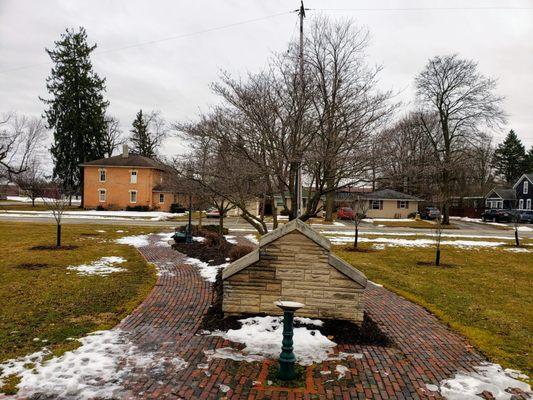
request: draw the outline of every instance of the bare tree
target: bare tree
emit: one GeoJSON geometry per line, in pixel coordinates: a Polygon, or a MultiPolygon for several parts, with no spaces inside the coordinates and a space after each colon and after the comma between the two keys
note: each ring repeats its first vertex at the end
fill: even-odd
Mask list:
{"type": "Polygon", "coordinates": [[[434,232],[435,242],[436,251],[435,258],[435,265],[440,267],[441,249],[442,227],[442,223],[441,220],[442,216],[438,216],[435,221],[435,234],[434,232]]]}
{"type": "Polygon", "coordinates": [[[56,240],[56,246],[61,248],[61,241],[62,237],[61,228],[61,224],[64,213],[69,207],[69,200],[71,196],[73,191],[65,188],[65,186],[60,183],[56,182],[54,183],[57,188],[56,192],[53,194],[48,193],[47,195],[42,197],[42,199],[47,208],[51,211],[56,222],[57,229],[56,240]]]}
{"type": "Polygon", "coordinates": [[[35,207],[35,200],[43,195],[43,192],[47,185],[47,182],[38,160],[34,159],[28,165],[24,171],[16,175],[14,179],[15,183],[19,186],[32,201],[32,207],[35,207]]]}
{"type": "Polygon", "coordinates": [[[110,116],[106,116],[105,120],[106,124],[106,129],[105,133],[103,137],[103,144],[106,157],[111,157],[116,149],[125,142],[125,138],[122,136],[122,132],[120,128],[119,120],[114,117],[110,116]]]}
{"type": "Polygon", "coordinates": [[[505,121],[504,113],[501,107],[503,98],[495,95],[496,81],[479,73],[477,64],[473,61],[459,58],[456,54],[455,55],[437,56],[429,60],[425,68],[415,79],[417,101],[420,109],[419,118],[425,134],[429,139],[432,146],[435,164],[438,169],[438,182],[443,201],[443,224],[449,224],[449,205],[451,194],[451,183],[453,178],[455,163],[463,154],[463,149],[474,143],[484,140],[483,129],[487,127],[496,127],[505,121]]]}
{"type": "Polygon", "coordinates": [[[0,116],[0,176],[10,180],[13,176],[21,173],[26,170],[30,161],[42,145],[42,140],[46,132],[46,128],[42,119],[34,117],[30,117],[13,113],[0,116]]]}
{"type": "Polygon", "coordinates": [[[365,217],[368,210],[370,201],[363,196],[359,195],[356,195],[353,204],[352,208],[354,212],[354,227],[355,231],[354,244],[353,248],[357,248],[358,244],[359,228],[360,224],[365,217]]]}

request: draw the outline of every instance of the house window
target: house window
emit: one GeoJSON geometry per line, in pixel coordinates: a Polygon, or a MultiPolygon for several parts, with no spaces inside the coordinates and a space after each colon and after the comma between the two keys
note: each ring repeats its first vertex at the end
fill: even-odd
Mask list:
{"type": "Polygon", "coordinates": [[[409,205],[408,203],[410,202],[406,201],[397,201],[397,208],[400,209],[407,209],[409,205]]]}
{"type": "Polygon", "coordinates": [[[106,200],[106,190],[104,189],[99,189],[98,194],[99,192],[99,202],[105,202],[106,200]]]}
{"type": "Polygon", "coordinates": [[[104,169],[99,169],[99,181],[101,182],[105,182],[106,180],[106,170],[104,169]]]}
{"type": "Polygon", "coordinates": [[[381,200],[371,200],[371,209],[376,210],[384,209],[383,208],[383,201],[381,200]]]}
{"type": "Polygon", "coordinates": [[[527,199],[526,202],[526,208],[527,210],[531,210],[532,201],[531,199],[527,199]]]}
{"type": "Polygon", "coordinates": [[[165,197],[163,193],[162,193],[160,194],[159,195],[159,203],[164,203],[165,201],[165,197]]]}
{"type": "Polygon", "coordinates": [[[136,184],[137,182],[137,171],[133,170],[134,171],[130,171],[130,183],[132,184],[136,184]]]}
{"type": "Polygon", "coordinates": [[[136,203],[137,201],[137,191],[135,190],[131,190],[133,191],[129,191],[130,195],[130,203],[136,203]]]}
{"type": "Polygon", "coordinates": [[[525,200],[521,199],[519,201],[519,207],[517,207],[521,210],[522,210],[524,205],[524,201],[525,200]]]}
{"type": "Polygon", "coordinates": [[[523,194],[528,194],[528,185],[529,183],[526,179],[523,184],[523,194]]]}

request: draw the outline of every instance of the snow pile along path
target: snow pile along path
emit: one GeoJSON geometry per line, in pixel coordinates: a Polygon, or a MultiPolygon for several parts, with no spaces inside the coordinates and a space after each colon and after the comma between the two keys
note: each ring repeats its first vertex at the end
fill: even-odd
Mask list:
{"type": "Polygon", "coordinates": [[[120,238],[115,241],[116,243],[129,245],[133,246],[137,248],[141,247],[145,247],[149,245],[149,235],[139,235],[135,236],[127,236],[120,238]]]}
{"type": "Polygon", "coordinates": [[[524,382],[514,378],[528,379],[528,377],[515,370],[503,369],[499,364],[493,364],[488,363],[475,367],[476,372],[471,372],[457,373],[454,378],[445,380],[440,383],[440,392],[447,400],[480,400],[479,394],[485,391],[491,393],[496,400],[509,400],[513,397],[509,390],[515,388],[532,395],[530,386],[524,382]]]}
{"type": "Polygon", "coordinates": [[[184,261],[184,263],[191,265],[199,269],[200,274],[206,281],[215,283],[216,279],[216,276],[219,270],[227,267],[230,263],[225,263],[218,265],[211,265],[198,259],[190,257],[187,257],[184,261]]]}
{"type": "MultiPolygon", "coordinates": [[[[212,333],[213,336],[218,336],[231,341],[245,344],[245,348],[241,351],[231,348],[225,348],[206,351],[207,358],[229,358],[234,360],[251,362],[266,359],[277,359],[281,351],[282,334],[283,328],[282,317],[266,316],[264,317],[255,317],[239,320],[242,324],[240,329],[225,332],[217,331],[212,333]]],[[[349,357],[358,358],[363,355],[345,353],[334,355],[333,350],[337,344],[321,334],[318,330],[305,327],[295,327],[294,332],[294,350],[298,364],[305,366],[328,360],[337,360],[349,357]]],[[[307,318],[294,317],[295,322],[300,324],[320,326],[324,323],[320,320],[315,320],[307,318]]]]}
{"type": "Polygon", "coordinates": [[[95,275],[106,276],[116,272],[126,271],[126,269],[113,266],[116,264],[120,264],[126,262],[127,260],[121,257],[113,256],[103,257],[89,264],[83,264],[76,266],[70,266],[66,269],[76,271],[78,275],[86,276],[89,275],[95,275]]]}
{"type": "Polygon", "coordinates": [[[21,378],[18,395],[22,398],[38,397],[42,395],[52,398],[79,399],[110,398],[124,398],[125,394],[122,384],[134,371],[156,371],[165,368],[171,368],[176,371],[187,367],[187,363],[179,357],[168,358],[156,353],[143,353],[131,342],[126,333],[120,330],[108,330],[95,332],[79,340],[82,344],[79,348],[65,353],[60,357],[53,358],[47,361],[42,361],[44,356],[50,354],[46,349],[25,357],[0,364],[0,386],[3,379],[12,374],[18,374],[21,378]]]}

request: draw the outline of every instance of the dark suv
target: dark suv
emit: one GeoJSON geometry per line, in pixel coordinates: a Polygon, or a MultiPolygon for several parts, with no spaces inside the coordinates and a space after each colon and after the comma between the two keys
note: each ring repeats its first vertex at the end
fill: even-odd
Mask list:
{"type": "Polygon", "coordinates": [[[438,208],[434,207],[426,207],[420,211],[420,215],[421,219],[428,220],[433,220],[439,218],[440,218],[441,214],[438,208]]]}
{"type": "Polygon", "coordinates": [[[533,211],[525,210],[527,211],[518,211],[518,222],[525,223],[533,223],[533,211]]]}
{"type": "Polygon", "coordinates": [[[481,217],[483,221],[500,222],[511,222],[513,218],[513,214],[508,210],[496,209],[487,209],[489,210],[485,210],[482,214],[481,217]]]}

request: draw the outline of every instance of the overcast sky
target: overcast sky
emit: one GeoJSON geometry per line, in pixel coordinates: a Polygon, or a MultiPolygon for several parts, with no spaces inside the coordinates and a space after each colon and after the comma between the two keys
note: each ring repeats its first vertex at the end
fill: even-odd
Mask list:
{"type": "MultiPolygon", "coordinates": [[[[209,84],[216,79],[222,69],[236,75],[261,69],[272,52],[284,51],[288,43],[297,33],[297,15],[290,12],[300,6],[296,0],[166,1],[110,0],[0,0],[0,112],[13,110],[24,114],[41,115],[44,107],[37,96],[46,96],[45,81],[51,67],[45,48],[51,48],[65,28],[85,26],[90,42],[99,45],[92,57],[95,70],[107,80],[107,98],[110,102],[109,113],[119,118],[123,131],[128,132],[137,110],[159,110],[168,121],[191,119],[217,101],[209,89],[209,84]]],[[[430,57],[440,54],[458,53],[463,57],[478,61],[481,72],[498,79],[498,93],[506,97],[505,109],[509,116],[508,125],[500,132],[494,132],[496,142],[500,141],[509,129],[514,129],[528,147],[533,145],[533,0],[490,1],[385,0],[333,1],[306,0],[309,21],[320,12],[336,18],[353,18],[358,24],[367,26],[371,33],[368,63],[383,65],[380,86],[399,92],[404,110],[408,110],[413,99],[413,79],[430,57]]],[[[162,153],[171,154],[184,149],[177,138],[169,138],[162,153]]]]}

